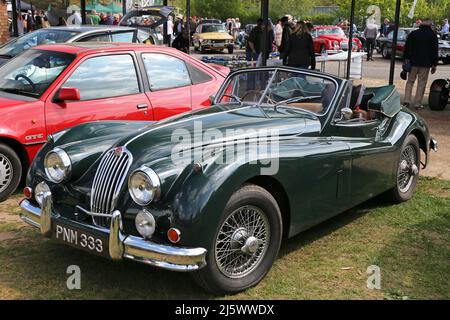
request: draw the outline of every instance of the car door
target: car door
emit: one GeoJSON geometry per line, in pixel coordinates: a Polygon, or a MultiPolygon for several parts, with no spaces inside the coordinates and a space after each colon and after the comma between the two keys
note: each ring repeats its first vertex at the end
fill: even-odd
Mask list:
{"type": "Polygon", "coordinates": [[[160,120],[178,114],[192,110],[191,99],[191,88],[192,84],[187,66],[185,62],[179,58],[171,55],[160,53],[143,53],[141,55],[150,90],[147,95],[152,104],[155,120],[160,120]]]}
{"type": "MultiPolygon", "coordinates": [[[[386,138],[386,129],[389,125],[390,118],[377,115],[377,119],[361,121],[354,121],[357,119],[345,120],[335,120],[331,123],[333,139],[346,142],[349,147],[351,155],[351,186],[349,203],[351,207],[367,200],[385,191],[387,186],[391,184],[393,168],[392,155],[394,151],[393,145],[386,138]]],[[[347,99],[350,95],[352,85],[349,84],[349,92],[343,95],[341,102],[342,107],[350,104],[350,99],[347,99]]],[[[335,119],[337,119],[341,109],[340,107],[337,112],[335,119]]],[[[350,106],[353,110],[355,106],[350,106]]]]}
{"type": "Polygon", "coordinates": [[[51,133],[83,122],[99,120],[153,120],[153,115],[150,104],[144,91],[140,75],[137,71],[135,57],[131,52],[96,55],[83,58],[59,84],[46,101],[46,113],[47,131],[51,133]],[[77,88],[80,93],[80,101],[58,101],[57,97],[60,88],[77,88]]]}

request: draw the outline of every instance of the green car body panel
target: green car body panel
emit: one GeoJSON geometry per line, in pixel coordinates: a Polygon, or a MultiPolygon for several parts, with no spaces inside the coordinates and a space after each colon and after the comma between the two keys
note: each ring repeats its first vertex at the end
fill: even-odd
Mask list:
{"type": "MultiPolygon", "coordinates": [[[[27,185],[33,188],[44,179],[52,190],[54,207],[63,217],[73,218],[74,207],[79,205],[88,210],[93,179],[103,153],[115,147],[125,147],[134,157],[126,178],[135,170],[144,165],[154,170],[160,177],[162,189],[162,199],[145,207],[155,216],[157,228],[154,238],[163,243],[169,243],[165,234],[169,227],[177,227],[182,233],[181,241],[177,245],[187,247],[202,247],[209,250],[223,209],[233,193],[242,185],[249,182],[261,185],[274,195],[282,211],[285,237],[291,237],[302,231],[390,189],[395,186],[400,151],[407,136],[414,133],[420,143],[420,147],[426,155],[425,166],[430,148],[430,135],[425,121],[418,115],[397,105],[388,107],[390,115],[381,120],[358,123],[345,123],[333,120],[343,91],[349,82],[335,78],[338,85],[337,97],[326,114],[319,116],[301,112],[296,117],[283,115],[283,109],[263,112],[257,107],[237,104],[219,105],[185,114],[158,123],[126,122],[96,122],[84,124],[70,129],[53,137],[41,150],[33,163],[27,178],[27,185]],[[278,132],[278,158],[278,171],[273,175],[261,175],[261,165],[252,163],[252,158],[239,155],[231,163],[221,163],[215,160],[227,152],[228,145],[221,140],[214,140],[212,144],[220,145],[210,157],[199,162],[202,170],[194,168],[195,161],[181,165],[170,157],[177,142],[173,140],[174,131],[192,135],[197,128],[200,119],[203,133],[209,129],[260,129],[269,128],[278,132]],[[72,162],[72,176],[66,181],[57,185],[48,181],[43,166],[45,155],[56,146],[67,152],[72,162]]],[[[122,212],[124,233],[139,236],[134,225],[134,217],[140,208],[129,195],[127,183],[123,183],[116,209],[122,212]]],[[[192,154],[204,148],[206,144],[200,144],[187,151],[192,154]]],[[[249,137],[235,135],[233,141],[243,140],[249,137]]],[[[266,143],[271,148],[270,138],[266,143]]]]}

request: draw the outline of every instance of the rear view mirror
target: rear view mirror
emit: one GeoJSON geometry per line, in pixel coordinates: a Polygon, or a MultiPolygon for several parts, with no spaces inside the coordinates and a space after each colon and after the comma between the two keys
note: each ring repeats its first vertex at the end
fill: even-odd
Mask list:
{"type": "Polygon", "coordinates": [[[61,88],[59,91],[57,98],[57,101],[61,102],[68,101],[80,101],[81,99],[79,90],[76,88],[61,88]]]}

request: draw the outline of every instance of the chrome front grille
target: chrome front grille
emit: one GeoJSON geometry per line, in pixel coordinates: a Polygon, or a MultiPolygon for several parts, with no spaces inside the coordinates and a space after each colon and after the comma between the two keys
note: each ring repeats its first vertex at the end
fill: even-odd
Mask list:
{"type": "MultiPolygon", "coordinates": [[[[123,147],[117,147],[105,153],[100,163],[94,178],[91,195],[91,212],[94,213],[108,215],[112,216],[112,213],[115,208],[117,198],[132,162],[132,157],[128,150],[123,147]]],[[[92,216],[95,225],[105,227],[109,227],[110,219],[108,216],[92,216]]]]}

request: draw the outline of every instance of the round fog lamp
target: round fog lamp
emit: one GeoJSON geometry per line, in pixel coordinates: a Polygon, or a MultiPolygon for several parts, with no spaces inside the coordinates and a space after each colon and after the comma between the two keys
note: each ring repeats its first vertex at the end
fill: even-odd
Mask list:
{"type": "Polygon", "coordinates": [[[36,202],[41,206],[42,206],[45,194],[50,192],[50,188],[49,187],[45,182],[42,182],[37,185],[36,186],[34,192],[36,202]]]}
{"type": "Polygon", "coordinates": [[[156,227],[156,222],[152,214],[145,210],[141,210],[137,215],[135,219],[135,224],[136,228],[139,233],[143,238],[147,239],[151,238],[155,231],[156,227]]]}

